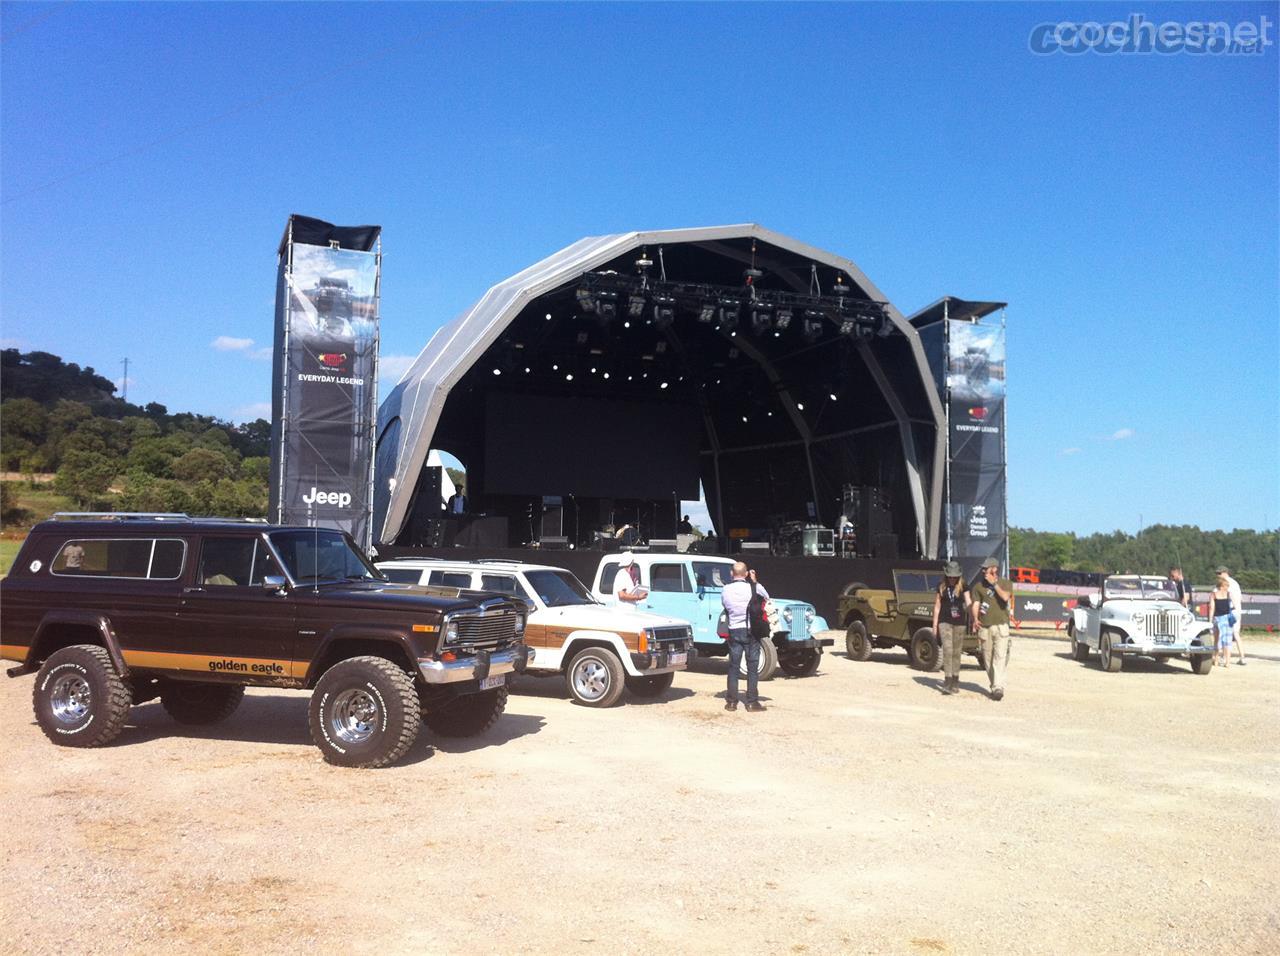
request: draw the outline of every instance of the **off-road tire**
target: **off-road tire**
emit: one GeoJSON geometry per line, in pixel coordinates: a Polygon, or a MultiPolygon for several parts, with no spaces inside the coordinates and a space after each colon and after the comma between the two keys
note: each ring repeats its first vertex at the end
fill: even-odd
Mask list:
{"type": "Polygon", "coordinates": [[[873,641],[863,620],[857,619],[849,623],[846,635],[846,652],[849,659],[860,661],[866,661],[870,659],[874,648],[873,641]]]}
{"type": "MultiPolygon", "coordinates": [[[[773,679],[779,668],[779,659],[777,647],[773,644],[772,639],[759,640],[760,654],[758,680],[762,682],[773,679]]],[[[745,679],[747,675],[747,656],[744,650],[739,669],[740,677],[745,679]]]]}
{"type": "Polygon", "coordinates": [[[123,729],[132,701],[131,689],[127,681],[118,674],[107,651],[96,645],[75,645],[61,649],[50,656],[40,668],[33,690],[33,709],[40,728],[53,743],[62,746],[86,748],[102,746],[114,740],[123,729]]]}
{"type": "Polygon", "coordinates": [[[794,677],[806,677],[811,676],[817,672],[821,659],[821,651],[815,648],[811,648],[789,653],[779,658],[779,665],[785,674],[794,677]]]}
{"type": "Polygon", "coordinates": [[[860,589],[866,589],[867,585],[863,582],[859,581],[849,582],[842,590],[841,596],[850,596],[860,589]]]}
{"type": "Polygon", "coordinates": [[[1076,641],[1073,636],[1072,656],[1075,661],[1080,662],[1084,662],[1088,660],[1090,653],[1090,649],[1087,643],[1076,641]]]}
{"type": "Polygon", "coordinates": [[[1099,665],[1104,671],[1117,672],[1121,670],[1123,665],[1123,656],[1112,651],[1113,639],[1113,633],[1104,629],[1100,634],[1099,647],[1099,665]]]}
{"type": "Polygon", "coordinates": [[[421,726],[419,698],[412,677],[392,661],[376,656],[362,656],[342,660],[325,671],[316,684],[309,706],[309,723],[312,739],[327,762],[338,766],[364,768],[382,767],[393,763],[412,747],[421,726]]]}
{"type": "Polygon", "coordinates": [[[1190,655],[1190,662],[1193,672],[1199,675],[1205,675],[1210,673],[1213,669],[1214,654],[1211,654],[1190,655]]]}
{"type": "Polygon", "coordinates": [[[931,672],[939,670],[942,664],[942,653],[936,636],[932,628],[922,627],[916,630],[912,636],[908,650],[912,666],[922,671],[931,672]]]}
{"type": "Polygon", "coordinates": [[[626,676],[625,683],[628,691],[638,697],[651,699],[660,697],[672,687],[674,679],[674,672],[645,676],[626,676]]]}
{"type": "Polygon", "coordinates": [[[437,735],[447,737],[472,737],[483,733],[492,727],[502,715],[507,705],[509,693],[506,685],[477,693],[458,696],[439,708],[429,708],[423,715],[423,719],[429,729],[437,735]]]}
{"type": "Polygon", "coordinates": [[[189,725],[211,725],[228,718],[238,707],[243,699],[246,688],[242,685],[214,684],[202,682],[165,680],[159,694],[162,707],[177,723],[189,725]]]}
{"type": "Polygon", "coordinates": [[[616,705],[626,688],[625,679],[626,675],[622,663],[610,648],[595,646],[576,652],[565,671],[566,686],[574,701],[584,706],[606,708],[616,705]]]}

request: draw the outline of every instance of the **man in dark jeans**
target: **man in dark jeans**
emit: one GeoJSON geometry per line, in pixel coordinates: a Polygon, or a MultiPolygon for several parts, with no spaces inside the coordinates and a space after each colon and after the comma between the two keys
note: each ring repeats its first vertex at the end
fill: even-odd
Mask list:
{"type": "Polygon", "coordinates": [[[760,712],[767,709],[758,700],[758,675],[761,650],[759,642],[751,636],[747,619],[747,609],[752,596],[753,584],[756,592],[767,600],[768,593],[756,580],[756,573],[748,570],[746,564],[740,561],[732,566],[732,581],[722,589],[722,599],[728,630],[729,665],[725,710],[736,711],[738,704],[739,669],[745,652],[747,663],[747,689],[744,708],[749,712],[760,712]]]}

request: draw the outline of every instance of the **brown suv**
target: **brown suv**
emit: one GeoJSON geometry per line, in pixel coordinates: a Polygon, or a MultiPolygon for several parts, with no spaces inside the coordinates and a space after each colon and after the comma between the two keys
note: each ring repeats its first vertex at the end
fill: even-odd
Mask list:
{"type": "Polygon", "coordinates": [[[501,596],[447,588],[425,588],[389,583],[343,532],[174,515],[65,515],[35,526],[0,586],[0,658],[21,662],[6,673],[13,677],[38,671],[33,695],[36,720],[46,735],[58,745],[86,747],[105,745],[122,731],[130,706],[159,697],[164,710],[181,723],[210,724],[230,716],[249,685],[313,690],[308,720],[312,738],[329,763],[375,768],[395,762],[411,747],[423,722],[441,735],[470,736],[491,727],[507,705],[507,674],[524,669],[531,653],[522,641],[526,609],[501,596]]]}

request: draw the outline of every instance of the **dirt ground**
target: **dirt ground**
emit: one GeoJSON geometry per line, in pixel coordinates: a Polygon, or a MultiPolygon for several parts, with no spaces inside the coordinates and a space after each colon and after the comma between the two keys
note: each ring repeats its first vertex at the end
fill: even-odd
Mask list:
{"type": "Polygon", "coordinates": [[[505,718],[487,736],[459,743],[422,737],[401,765],[374,772],[327,767],[308,740],[305,693],[255,692],[225,725],[195,731],[172,724],[156,702],[134,707],[126,733],[108,749],[84,751],[52,747],[31,720],[31,677],[0,681],[5,746],[0,839],[0,947],[6,952],[152,952],[177,946],[203,953],[318,951],[411,952],[1087,953],[1280,951],[1280,767],[1276,743],[1280,642],[1254,637],[1250,664],[1195,677],[1186,663],[1135,663],[1118,675],[1073,662],[1059,637],[1015,637],[1008,696],[999,704],[986,698],[984,674],[967,662],[959,698],[939,695],[937,676],[911,670],[901,652],[879,652],[866,664],[829,653],[816,677],[768,682],[766,714],[723,712],[724,663],[697,661],[665,699],[598,711],[572,705],[559,680],[520,678],[505,718]]]}

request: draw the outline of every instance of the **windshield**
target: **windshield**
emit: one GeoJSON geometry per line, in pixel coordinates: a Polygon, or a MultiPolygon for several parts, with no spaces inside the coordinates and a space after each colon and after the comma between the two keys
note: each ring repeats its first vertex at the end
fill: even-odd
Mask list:
{"type": "Polygon", "coordinates": [[[705,588],[722,588],[732,581],[732,563],[705,561],[695,561],[692,564],[696,585],[705,588]]]}
{"type": "Polygon", "coordinates": [[[543,604],[549,607],[559,607],[598,603],[580,581],[570,572],[562,570],[532,570],[525,572],[525,578],[543,604]]]}
{"type": "Polygon", "coordinates": [[[386,580],[381,574],[354,546],[345,535],[336,530],[308,530],[275,532],[269,535],[291,578],[299,584],[339,582],[358,580],[386,580]]]}
{"type": "Polygon", "coordinates": [[[1173,599],[1176,592],[1175,584],[1168,578],[1156,576],[1123,576],[1108,578],[1105,583],[1106,596],[1110,598],[1155,600],[1164,599],[1173,599]]]}

